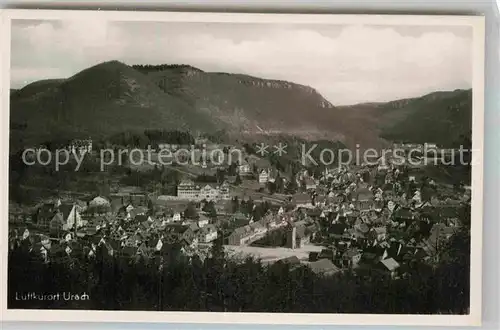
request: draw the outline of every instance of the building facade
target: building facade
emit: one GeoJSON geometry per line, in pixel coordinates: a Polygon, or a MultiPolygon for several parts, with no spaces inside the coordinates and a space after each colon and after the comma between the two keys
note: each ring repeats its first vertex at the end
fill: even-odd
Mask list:
{"type": "Polygon", "coordinates": [[[268,182],[269,180],[269,172],[266,170],[262,170],[259,175],[259,182],[260,184],[264,184],[268,182]]]}
{"type": "Polygon", "coordinates": [[[177,196],[182,199],[193,201],[198,201],[205,200],[209,201],[226,200],[230,200],[229,186],[226,182],[219,186],[210,184],[206,184],[203,186],[198,185],[191,181],[186,180],[180,183],[177,188],[177,196]]]}

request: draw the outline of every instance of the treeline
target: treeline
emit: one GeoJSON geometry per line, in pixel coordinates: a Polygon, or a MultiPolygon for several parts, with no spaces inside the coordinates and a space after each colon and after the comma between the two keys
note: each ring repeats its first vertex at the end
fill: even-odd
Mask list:
{"type": "Polygon", "coordinates": [[[167,130],[154,130],[148,129],[141,133],[139,132],[122,132],[111,136],[101,143],[104,144],[109,144],[141,148],[146,148],[150,146],[157,148],[159,143],[164,143],[180,145],[191,145],[195,143],[195,139],[189,132],[173,130],[175,131],[167,130]]]}
{"type": "Polygon", "coordinates": [[[124,175],[120,178],[120,183],[127,186],[135,186],[143,188],[150,188],[158,193],[168,195],[176,195],[176,188],[181,179],[180,173],[164,166],[159,166],[155,165],[153,169],[148,171],[134,170],[127,168],[126,167],[124,175]]]}
{"type": "Polygon", "coordinates": [[[172,246],[151,259],[121,257],[116,255],[112,257],[98,250],[96,259],[89,259],[83,255],[79,257],[66,257],[63,251],[58,261],[46,264],[27,252],[16,250],[9,252],[8,287],[8,308],[122,310],[250,312],[331,313],[447,314],[466,314],[469,307],[469,255],[467,249],[463,250],[465,242],[471,242],[464,236],[459,236],[449,245],[447,260],[434,268],[418,262],[406,270],[407,276],[397,281],[383,273],[372,271],[361,273],[348,272],[330,276],[324,276],[313,272],[306,266],[293,267],[281,261],[268,266],[250,258],[240,261],[229,259],[225,256],[220,241],[212,247],[211,257],[201,260],[197,255],[189,259],[180,253],[178,246],[172,246]],[[26,301],[16,300],[16,293],[39,292],[65,292],[86,293],[91,297],[88,301],[26,301]],[[460,246],[459,250],[454,250],[454,245],[460,246]]]}
{"type": "Polygon", "coordinates": [[[201,70],[186,64],[162,64],[160,65],[132,65],[132,68],[142,72],[154,72],[161,71],[169,69],[181,69],[186,68],[199,71],[201,72],[201,70]]]}

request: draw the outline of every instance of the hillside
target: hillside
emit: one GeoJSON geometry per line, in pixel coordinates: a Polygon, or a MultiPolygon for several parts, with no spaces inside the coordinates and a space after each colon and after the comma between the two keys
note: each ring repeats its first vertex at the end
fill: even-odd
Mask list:
{"type": "Polygon", "coordinates": [[[91,67],[69,78],[37,81],[11,93],[11,145],[23,145],[37,143],[60,136],[71,137],[85,136],[102,137],[125,131],[142,131],[146,129],[171,129],[207,132],[225,130],[237,136],[262,134],[262,132],[289,133],[305,136],[316,135],[336,137],[335,120],[331,113],[333,106],[312,88],[283,81],[274,81],[246,76],[218,73],[206,73],[193,67],[176,65],[162,66],[131,67],[117,61],[110,61],[91,67]]]}
{"type": "Polygon", "coordinates": [[[397,112],[402,110],[408,113],[402,118],[394,120],[394,110],[387,113],[381,136],[389,140],[402,142],[409,141],[418,143],[433,142],[443,146],[453,146],[454,143],[459,140],[461,135],[468,135],[472,130],[472,90],[458,90],[448,93],[433,93],[412,101],[397,112]]]}
{"type": "Polygon", "coordinates": [[[250,134],[258,134],[263,131],[277,133],[293,133],[303,136],[311,135],[316,136],[326,134],[333,138],[336,132],[341,136],[340,129],[332,115],[333,105],[325,99],[313,88],[285,81],[269,80],[245,75],[207,72],[185,65],[159,66],[145,66],[135,65],[134,68],[150,77],[154,82],[168,94],[179,97],[202,112],[209,114],[221,121],[223,126],[231,127],[237,131],[250,134]]]}
{"type": "Polygon", "coordinates": [[[224,132],[233,140],[253,141],[282,135],[299,137],[311,140],[327,140],[340,141],[349,148],[359,145],[361,149],[389,145],[393,141],[433,142],[441,144],[447,144],[462,133],[470,131],[471,122],[471,91],[438,92],[415,98],[382,103],[375,103],[336,107],[318,93],[314,88],[286,81],[271,80],[239,74],[206,72],[188,65],[139,65],[129,66],[117,61],[110,61],[88,68],[67,79],[54,79],[37,81],[20,89],[11,91],[11,150],[53,139],[85,137],[102,138],[129,131],[142,132],[146,129],[161,129],[208,133],[224,132]]]}
{"type": "Polygon", "coordinates": [[[11,94],[11,135],[21,143],[39,143],[47,139],[63,136],[75,137],[86,136],[100,137],[123,131],[141,131],[146,128],[201,129],[211,130],[215,129],[209,116],[196,112],[194,108],[180,99],[165,93],[146,76],[126,65],[115,61],[100,64],[82,71],[67,79],[38,81],[27,86],[11,94]],[[24,127],[21,131],[18,127],[24,127]]]}
{"type": "Polygon", "coordinates": [[[445,146],[449,146],[459,139],[461,135],[469,135],[472,129],[472,90],[458,90],[447,92],[435,92],[420,97],[404,99],[383,103],[362,104],[345,107],[338,107],[346,121],[357,121],[362,126],[367,127],[381,137],[389,142],[408,142],[421,143],[430,142],[445,146]]]}

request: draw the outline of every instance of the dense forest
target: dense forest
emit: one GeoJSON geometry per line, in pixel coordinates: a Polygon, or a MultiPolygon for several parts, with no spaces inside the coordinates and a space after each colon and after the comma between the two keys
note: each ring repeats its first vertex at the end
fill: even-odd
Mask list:
{"type": "Polygon", "coordinates": [[[286,263],[278,262],[271,265],[265,265],[255,259],[237,260],[226,257],[220,239],[213,246],[209,257],[203,260],[196,256],[189,258],[180,252],[179,246],[173,245],[157,256],[148,259],[112,256],[97,250],[97,257],[92,259],[82,255],[68,257],[63,251],[59,258],[47,264],[25,250],[19,249],[11,251],[9,255],[8,308],[123,310],[207,311],[248,312],[371,313],[463,314],[468,313],[469,301],[469,228],[465,228],[453,236],[440,259],[440,263],[433,266],[418,262],[407,268],[406,275],[400,279],[392,279],[386,274],[368,270],[355,272],[351,271],[329,276],[314,273],[306,266],[294,267],[286,263]],[[91,299],[84,301],[21,301],[15,299],[16,293],[22,294],[28,292],[58,292],[87,293],[91,299]]]}

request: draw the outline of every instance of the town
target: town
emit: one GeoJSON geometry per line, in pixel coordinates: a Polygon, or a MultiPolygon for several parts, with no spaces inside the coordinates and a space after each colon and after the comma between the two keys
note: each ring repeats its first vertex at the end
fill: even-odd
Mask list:
{"type": "MultiPolygon", "coordinates": [[[[407,163],[397,163],[391,157],[381,158],[375,164],[356,164],[311,168],[295,165],[290,171],[247,149],[242,160],[223,165],[207,163],[202,166],[174,164],[167,169],[176,173],[163,184],[170,187],[168,193],[153,186],[115,185],[102,193],[60,192],[43,198],[30,205],[11,204],[9,218],[9,249],[29,251],[36,254],[47,264],[61,258],[91,259],[102,253],[134,262],[155,260],[161,257],[175,244],[187,258],[196,256],[202,259],[209,257],[214,243],[222,244],[226,254],[232,258],[254,257],[266,265],[284,261],[292,266],[306,265],[315,273],[327,276],[348,271],[376,271],[395,279],[404,278],[413,263],[420,262],[432,265],[438,262],[442,247],[463,224],[470,206],[470,188],[464,184],[458,187],[443,183],[429,176],[425,168],[407,163]]],[[[89,159],[99,157],[91,138],[72,142],[67,149],[75,153],[88,153],[89,159]]],[[[147,172],[166,172],[164,165],[136,165],[128,163],[128,171],[147,172]]],[[[173,151],[183,146],[169,143],[159,143],[156,151],[167,148],[173,151]]],[[[411,145],[394,145],[399,148],[422,147],[411,145]]],[[[205,139],[196,144],[211,144],[205,139]]],[[[232,147],[216,145],[229,151],[232,147]]]]}

